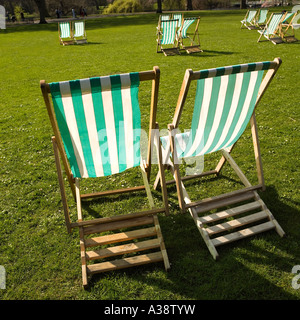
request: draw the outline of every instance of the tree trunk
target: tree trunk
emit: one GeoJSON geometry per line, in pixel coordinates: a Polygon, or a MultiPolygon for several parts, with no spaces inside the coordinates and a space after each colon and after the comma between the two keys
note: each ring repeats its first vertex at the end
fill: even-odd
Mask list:
{"type": "Polygon", "coordinates": [[[193,0],[187,0],[187,10],[193,10],[192,1],[193,0]]]}
{"type": "Polygon", "coordinates": [[[246,4],[246,0],[240,0],[240,9],[246,9],[247,8],[246,4]]]}
{"type": "Polygon", "coordinates": [[[47,12],[45,0],[34,0],[38,8],[40,15],[40,22],[38,23],[42,24],[46,24],[47,23],[45,18],[47,14],[47,12]]]}
{"type": "Polygon", "coordinates": [[[159,13],[162,13],[162,0],[157,0],[157,11],[155,12],[159,13]]]}

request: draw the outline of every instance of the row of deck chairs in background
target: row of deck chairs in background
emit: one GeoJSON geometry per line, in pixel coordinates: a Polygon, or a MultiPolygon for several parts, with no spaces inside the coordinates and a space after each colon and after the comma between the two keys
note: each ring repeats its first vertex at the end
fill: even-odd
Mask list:
{"type": "Polygon", "coordinates": [[[87,37],[85,27],[85,21],[78,21],[70,22],[66,21],[68,22],[59,22],[58,24],[58,28],[60,44],[64,45],[68,45],[76,43],[77,44],[87,43],[87,37]]]}
{"type": "Polygon", "coordinates": [[[165,56],[180,54],[180,50],[184,50],[188,53],[194,53],[203,51],[200,47],[200,40],[198,30],[200,19],[200,17],[194,17],[184,18],[184,16],[181,12],[176,14],[166,15],[160,15],[157,28],[157,52],[163,52],[165,56]],[[191,37],[186,33],[189,27],[194,24],[195,28],[191,37]]]}
{"type": "Polygon", "coordinates": [[[268,9],[262,9],[258,10],[252,9],[253,10],[248,10],[244,18],[241,22],[241,28],[245,27],[250,30],[256,29],[260,34],[258,41],[259,42],[263,36],[268,40],[275,44],[286,42],[294,42],[299,40],[295,36],[294,25],[293,27],[294,20],[298,12],[290,12],[284,11],[280,13],[272,13],[267,19],[268,9]]]}

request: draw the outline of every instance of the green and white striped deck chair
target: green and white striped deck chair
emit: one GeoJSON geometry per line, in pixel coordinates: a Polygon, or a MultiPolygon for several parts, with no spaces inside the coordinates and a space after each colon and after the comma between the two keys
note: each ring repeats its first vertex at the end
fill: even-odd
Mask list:
{"type": "Polygon", "coordinates": [[[72,25],[68,22],[59,22],[58,24],[58,28],[59,34],[60,44],[66,45],[71,44],[75,43],[74,42],[71,26],[72,25]]]}
{"type": "Polygon", "coordinates": [[[269,10],[267,9],[260,9],[259,11],[258,18],[255,22],[255,26],[260,29],[264,27],[265,27],[266,22],[267,18],[267,15],[269,10]]]}
{"type": "Polygon", "coordinates": [[[253,28],[255,24],[255,19],[257,12],[257,10],[248,10],[244,18],[241,22],[241,29],[244,26],[250,30],[253,29],[253,28]]]}
{"type": "MultiPolygon", "coordinates": [[[[69,232],[74,228],[79,228],[81,252],[83,285],[87,286],[88,276],[96,273],[161,261],[165,263],[165,268],[169,269],[169,263],[159,225],[157,214],[163,212],[168,214],[168,204],[161,159],[160,149],[158,149],[158,164],[162,179],[163,206],[159,208],[155,207],[148,181],[151,167],[151,138],[149,138],[147,161],[141,159],[141,116],[138,97],[140,83],[144,81],[152,81],[152,85],[150,109],[150,133],[158,127],[155,118],[156,113],[159,78],[159,70],[157,66],[151,71],[90,78],[85,79],[50,83],[41,82],[41,87],[47,109],[55,136],[52,138],[59,182],[64,210],[66,225],[69,232]],[[89,220],[84,220],[82,211],[81,200],[98,197],[142,191],[146,191],[151,209],[133,213],[118,215],[113,214],[106,217],[89,220]],[[104,185],[111,175],[120,174],[125,170],[140,166],[144,185],[88,194],[81,194],[79,181],[83,179],[100,178],[105,179],[104,185]],[[74,196],[77,204],[78,222],[71,222],[62,175],[60,160],[61,159],[74,196]],[[136,253],[144,250],[151,250],[146,254],[139,254],[125,258],[88,265],[88,261],[136,253]],[[89,238],[89,234],[102,234],[107,231],[114,231],[142,226],[142,229],[120,232],[89,238]],[[105,244],[114,244],[105,249],[85,250],[90,247],[100,246],[105,244]],[[117,245],[119,242],[132,240],[136,241],[123,245],[117,245]],[[137,241],[145,237],[153,239],[142,241],[137,241]],[[52,95],[52,104],[49,100],[52,95]]],[[[159,141],[159,137],[154,135],[154,139],[159,141]]]]}
{"type": "Polygon", "coordinates": [[[181,13],[175,13],[174,15],[173,13],[172,19],[177,20],[178,20],[178,28],[179,28],[181,27],[184,15],[181,13]]]}
{"type": "MultiPolygon", "coordinates": [[[[217,260],[218,254],[216,247],[254,234],[275,228],[278,233],[283,236],[283,231],[257,193],[256,189],[264,189],[264,182],[255,115],[254,111],[282,61],[278,58],[273,61],[244,64],[193,72],[190,68],[186,72],[180,92],[172,124],[168,126],[169,136],[161,138],[163,149],[163,163],[168,165],[174,177],[174,181],[167,181],[167,184],[176,182],[179,205],[183,212],[189,210],[212,256],[217,260]],[[192,201],[183,183],[188,180],[210,175],[218,175],[226,160],[241,180],[245,187],[232,192],[214,196],[198,201],[192,201]],[[253,186],[233,159],[230,153],[232,149],[245,130],[250,121],[258,176],[258,184],[253,186]],[[223,155],[215,170],[204,172],[197,172],[181,177],[180,164],[184,159],[187,164],[191,164],[192,160],[217,151],[223,155]],[[191,86],[195,81],[197,86],[195,91],[194,109],[188,132],[185,127],[183,134],[179,132],[180,121],[184,114],[184,107],[191,86]],[[235,232],[227,233],[234,229],[260,220],[260,224],[256,225],[235,232]],[[228,206],[234,206],[217,213],[213,213],[203,216],[213,210],[228,206]],[[218,220],[224,222],[214,224],[218,220]]],[[[187,121],[188,111],[185,115],[185,124],[187,121]]]]}
{"type": "Polygon", "coordinates": [[[284,19],[280,25],[280,35],[283,40],[287,42],[294,42],[299,40],[295,37],[295,33],[293,25],[294,20],[296,17],[298,13],[298,11],[294,11],[296,12],[287,12],[284,19]]]}
{"type": "Polygon", "coordinates": [[[167,21],[171,19],[171,14],[163,14],[159,16],[158,22],[158,26],[156,27],[157,31],[157,34],[162,32],[161,28],[162,30],[161,22],[163,21],[167,21]]]}
{"type": "Polygon", "coordinates": [[[282,43],[283,41],[280,32],[280,26],[286,15],[286,13],[272,13],[264,29],[262,30],[257,30],[260,34],[259,38],[257,42],[259,42],[262,36],[263,36],[274,44],[282,43]]]}
{"type": "Polygon", "coordinates": [[[186,50],[187,53],[203,52],[203,51],[200,47],[200,39],[198,30],[200,21],[200,17],[194,17],[190,18],[184,18],[183,21],[182,25],[178,32],[178,33],[180,48],[186,50]],[[193,32],[193,34],[191,38],[187,33],[188,30],[191,25],[195,23],[196,21],[195,29],[193,32]],[[185,41],[189,41],[189,45],[186,45],[185,41]]]}
{"type": "Polygon", "coordinates": [[[176,35],[178,27],[178,20],[170,19],[172,20],[166,20],[161,22],[161,33],[158,33],[157,38],[157,53],[162,52],[163,52],[165,56],[172,55],[180,54],[179,49],[178,41],[176,35]]]}
{"type": "Polygon", "coordinates": [[[84,43],[88,42],[87,41],[86,31],[85,26],[85,21],[74,21],[73,27],[74,29],[74,39],[77,44],[84,43]]]}

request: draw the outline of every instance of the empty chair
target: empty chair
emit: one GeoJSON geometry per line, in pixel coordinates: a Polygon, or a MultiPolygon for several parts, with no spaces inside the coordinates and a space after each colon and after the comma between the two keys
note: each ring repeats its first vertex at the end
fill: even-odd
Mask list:
{"type": "Polygon", "coordinates": [[[58,30],[59,34],[60,44],[65,45],[74,44],[74,40],[72,31],[70,22],[59,22],[58,25],[58,30]]]}
{"type": "Polygon", "coordinates": [[[179,40],[180,48],[184,50],[188,53],[203,52],[203,51],[200,47],[200,39],[198,29],[199,27],[200,17],[193,17],[191,18],[184,18],[183,21],[182,25],[178,32],[178,36],[179,40]],[[192,36],[188,35],[187,33],[188,29],[195,23],[195,28],[192,36]]]}
{"type": "Polygon", "coordinates": [[[170,19],[172,20],[169,20],[161,21],[161,29],[159,33],[157,35],[157,53],[162,52],[163,52],[165,56],[180,54],[179,49],[178,41],[176,35],[178,27],[178,20],[170,19]]]}

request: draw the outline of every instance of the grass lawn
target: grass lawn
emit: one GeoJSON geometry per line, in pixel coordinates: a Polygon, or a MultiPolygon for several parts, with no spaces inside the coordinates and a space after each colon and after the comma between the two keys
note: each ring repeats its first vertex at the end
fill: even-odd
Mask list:
{"type": "MultiPolygon", "coordinates": [[[[300,290],[292,288],[293,266],[300,265],[299,124],[300,43],[274,45],[266,40],[257,44],[258,32],[239,28],[246,11],[214,11],[188,12],[190,16],[198,14],[202,17],[199,30],[203,53],[191,55],[168,56],[156,53],[156,28],[158,16],[153,14],[111,17],[86,20],[88,45],[59,46],[57,24],[18,26],[0,31],[0,109],[1,113],[0,124],[0,263],[6,270],[6,289],[0,289],[0,300],[45,299],[117,299],[199,300],[205,299],[300,299],[300,290]],[[52,131],[38,82],[43,79],[49,82],[136,71],[150,70],[156,65],[160,67],[161,75],[157,119],[162,129],[171,121],[185,70],[189,68],[196,70],[249,62],[272,60],[279,56],[283,63],[257,109],[257,118],[266,185],[266,191],[260,195],[287,234],[283,239],[272,231],[219,248],[220,260],[214,262],[191,217],[179,211],[175,186],[168,188],[171,216],[159,218],[172,269],[166,273],[162,263],[117,271],[93,276],[88,291],[82,288],[78,230],[68,234],[65,227],[51,141],[52,131]]],[[[195,200],[213,193],[218,194],[239,185],[236,177],[226,165],[220,179],[203,179],[200,184],[189,183],[190,197],[195,200]]],[[[133,207],[145,205],[144,196],[139,194],[129,199],[125,197],[121,208],[116,201],[92,201],[85,210],[87,216],[99,213],[103,216],[130,211],[133,207]]],[[[255,163],[250,132],[249,127],[233,151],[233,155],[252,183],[256,181],[255,163]]],[[[137,179],[135,170],[120,177],[113,176],[106,181],[99,180],[100,188],[122,187],[125,177],[133,185],[137,179]]],[[[150,89],[147,85],[140,88],[142,119],[145,123],[149,116],[146,98],[150,89]]],[[[205,157],[205,170],[213,169],[219,155],[205,157]]],[[[70,196],[71,214],[74,222],[77,216],[75,203],[70,196]]],[[[160,192],[154,192],[155,202],[160,203],[160,192]]],[[[300,31],[296,29],[296,35],[300,40],[300,31]]]]}

